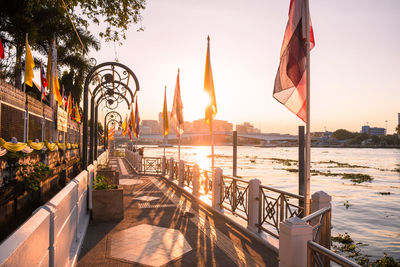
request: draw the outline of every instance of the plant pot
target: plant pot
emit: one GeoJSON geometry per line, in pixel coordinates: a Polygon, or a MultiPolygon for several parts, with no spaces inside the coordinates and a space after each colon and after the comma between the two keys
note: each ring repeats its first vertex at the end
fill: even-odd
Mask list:
{"type": "Polygon", "coordinates": [[[117,189],[101,190],[93,190],[92,199],[93,200],[92,217],[93,221],[106,221],[122,219],[124,217],[123,196],[123,189],[120,185],[117,189]]]}
{"type": "Polygon", "coordinates": [[[115,185],[119,185],[119,171],[118,171],[113,168],[105,168],[97,171],[97,175],[102,175],[110,179],[111,183],[115,185]]]}

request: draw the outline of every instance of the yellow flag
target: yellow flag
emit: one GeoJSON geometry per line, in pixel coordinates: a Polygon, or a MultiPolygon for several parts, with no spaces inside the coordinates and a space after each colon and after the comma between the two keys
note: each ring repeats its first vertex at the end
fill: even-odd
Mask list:
{"type": "Polygon", "coordinates": [[[163,112],[162,116],[163,120],[163,135],[164,137],[168,135],[169,131],[168,113],[167,108],[166,90],[166,86],[165,88],[164,101],[163,108],[163,112]]]}
{"type": "Polygon", "coordinates": [[[204,91],[209,95],[210,101],[206,108],[205,115],[205,120],[208,125],[215,116],[217,112],[217,108],[215,94],[213,79],[211,64],[210,57],[210,40],[209,35],[207,39],[208,41],[207,50],[206,63],[205,70],[204,87],[204,91]]]}
{"type": "Polygon", "coordinates": [[[127,124],[127,117],[126,117],[122,125],[122,130],[123,130],[121,135],[124,136],[126,135],[128,129],[127,124]]]}
{"type": "Polygon", "coordinates": [[[67,111],[67,112],[70,117],[72,113],[72,104],[71,100],[72,102],[71,93],[70,91],[68,98],[67,111]]]}
{"type": "Polygon", "coordinates": [[[35,66],[34,60],[28,43],[28,38],[26,38],[26,56],[25,61],[26,59],[25,66],[25,83],[31,87],[33,86],[33,82],[32,81],[34,77],[33,70],[35,66]]]}
{"type": "Polygon", "coordinates": [[[79,108],[76,102],[75,105],[75,120],[79,123],[80,123],[81,117],[80,118],[79,108]]]}

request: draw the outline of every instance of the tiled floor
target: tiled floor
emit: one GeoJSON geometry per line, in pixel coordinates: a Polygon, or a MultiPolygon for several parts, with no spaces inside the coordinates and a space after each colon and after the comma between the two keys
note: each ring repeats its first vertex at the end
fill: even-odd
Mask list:
{"type": "Polygon", "coordinates": [[[178,230],[146,224],[142,224],[121,231],[112,235],[111,238],[111,257],[123,259],[129,261],[152,266],[161,266],[181,256],[192,249],[182,233],[178,230]]]}
{"type": "MultiPolygon", "coordinates": [[[[134,175],[128,167],[128,174],[122,180],[124,191],[124,219],[120,221],[114,221],[99,223],[90,223],[78,261],[77,266],[197,266],[278,266],[277,253],[242,232],[219,215],[204,207],[158,177],[134,175]]],[[[120,165],[122,160],[115,161],[120,165]]]]}

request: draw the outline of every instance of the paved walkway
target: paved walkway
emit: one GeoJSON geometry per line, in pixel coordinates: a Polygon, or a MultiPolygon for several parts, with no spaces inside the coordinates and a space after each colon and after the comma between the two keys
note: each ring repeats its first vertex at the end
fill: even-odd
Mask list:
{"type": "Polygon", "coordinates": [[[210,208],[204,206],[156,176],[147,176],[135,175],[124,159],[118,158],[111,158],[110,164],[120,168],[120,183],[124,188],[124,220],[96,223],[91,222],[88,229],[78,261],[78,266],[217,266],[278,266],[277,254],[255,239],[245,234],[235,226],[226,221],[222,215],[213,212],[210,208]]]}

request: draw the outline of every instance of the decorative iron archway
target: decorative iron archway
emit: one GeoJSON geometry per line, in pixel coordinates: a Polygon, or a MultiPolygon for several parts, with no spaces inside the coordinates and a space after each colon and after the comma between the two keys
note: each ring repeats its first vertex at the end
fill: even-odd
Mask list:
{"type": "Polygon", "coordinates": [[[108,122],[112,120],[117,121],[117,123],[119,118],[119,123],[122,124],[122,117],[118,112],[114,111],[111,111],[107,113],[104,118],[104,126],[105,128],[104,133],[105,131],[104,138],[104,145],[106,149],[108,145],[107,143],[108,137],[108,122]],[[109,119],[108,121],[107,123],[107,119],[109,119]]]}
{"type": "Polygon", "coordinates": [[[105,100],[106,107],[112,110],[115,110],[119,104],[125,101],[129,109],[132,104],[133,104],[135,95],[140,89],[138,79],[131,69],[121,63],[115,62],[105,62],[93,67],[89,72],[85,80],[84,90],[83,123],[83,134],[82,157],[83,168],[86,169],[88,164],[88,102],[89,85],[96,87],[91,93],[91,108],[90,106],[91,122],[90,129],[93,129],[90,134],[89,159],[89,163],[92,163],[97,157],[97,133],[98,107],[103,100],[105,100]],[[130,85],[131,83],[133,85],[135,90],[132,92],[130,85]]]}

